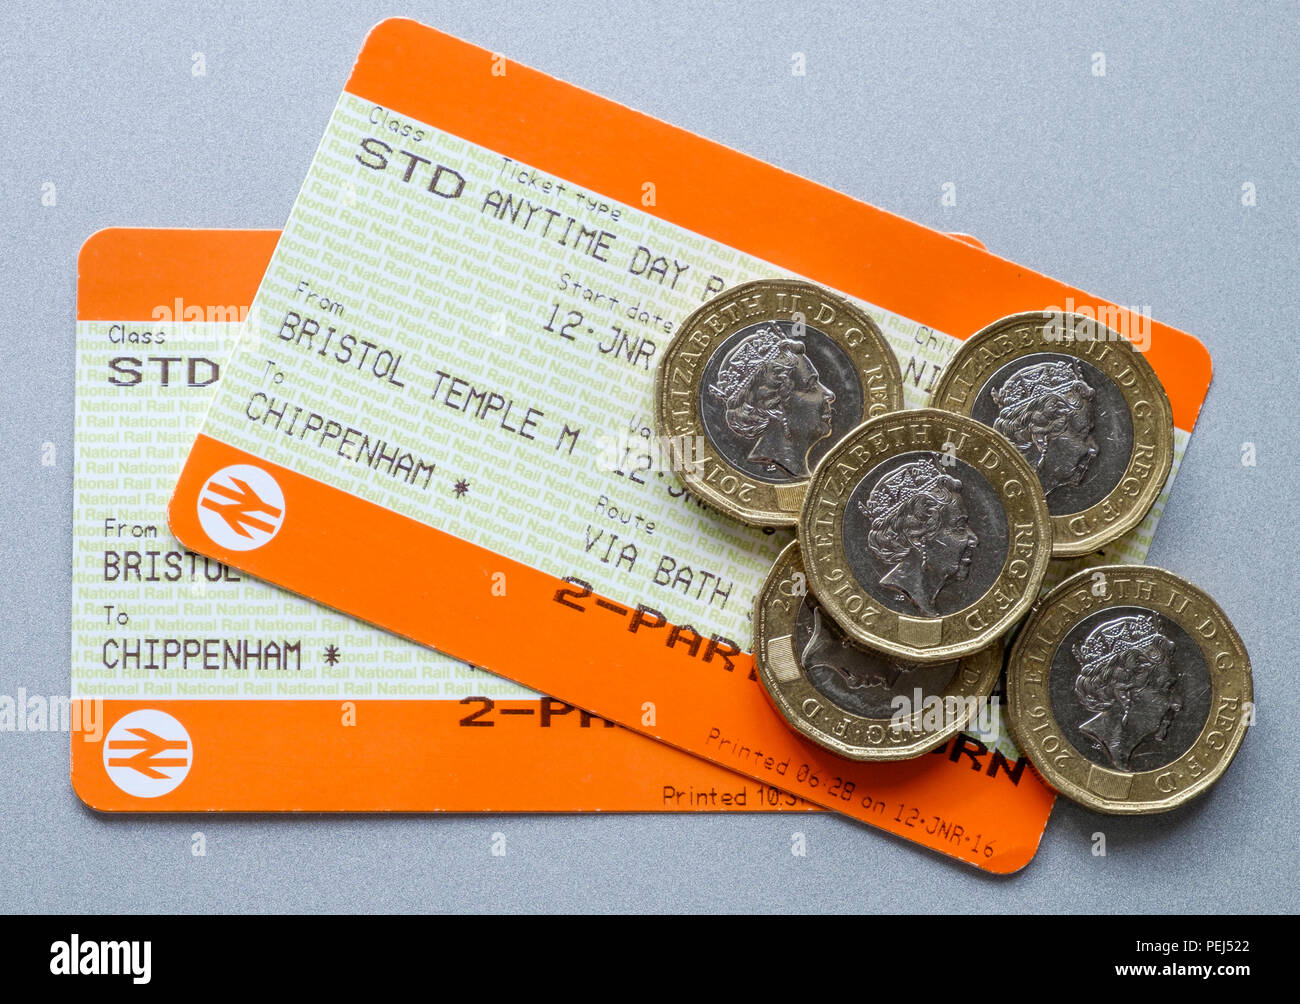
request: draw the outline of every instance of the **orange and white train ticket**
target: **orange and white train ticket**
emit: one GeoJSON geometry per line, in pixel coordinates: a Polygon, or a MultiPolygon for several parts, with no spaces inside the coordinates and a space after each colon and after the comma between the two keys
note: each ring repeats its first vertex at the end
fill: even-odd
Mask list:
{"type": "MultiPolygon", "coordinates": [[[[408,20],[387,20],[370,34],[330,121],[168,510],[171,529],[189,548],[749,776],[995,872],[1019,869],[1034,855],[1053,798],[1005,741],[960,736],[939,752],[896,765],[851,764],[798,738],[768,705],[752,673],[750,613],[755,593],[788,535],[743,528],[696,503],[651,460],[653,367],[680,319],[722,289],[756,277],[795,275],[837,290],[871,312],[901,358],[909,406],[921,404],[959,340],[1001,315],[1031,309],[1113,310],[1112,305],[949,236],[924,228],[408,20]]],[[[1172,397],[1182,447],[1209,384],[1209,358],[1197,340],[1148,319],[1143,346],[1172,397]]],[[[316,726],[288,702],[270,730],[287,742],[316,726]]],[[[1144,554],[1160,507],[1110,555],[1135,560],[1144,554]]],[[[412,764],[398,791],[437,766],[412,764]]],[[[409,749],[410,737],[394,722],[392,750],[409,749]]]]}
{"type": "Polygon", "coordinates": [[[279,235],[277,231],[109,229],[92,236],[81,254],[77,326],[72,683],[85,726],[72,737],[72,783],[85,802],[104,811],[240,810],[645,811],[811,809],[808,803],[253,578],[183,548],[163,526],[166,502],[279,235]]]}

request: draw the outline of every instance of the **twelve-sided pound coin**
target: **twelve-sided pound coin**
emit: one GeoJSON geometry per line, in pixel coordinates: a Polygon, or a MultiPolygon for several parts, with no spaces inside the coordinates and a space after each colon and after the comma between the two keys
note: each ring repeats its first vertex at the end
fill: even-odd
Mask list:
{"type": "Polygon", "coordinates": [[[1007,674],[1008,722],[1015,742],[1054,789],[1093,810],[1115,814],[1155,813],[1175,808],[1203,792],[1225,772],[1240,745],[1253,712],[1252,670],[1243,642],[1221,608],[1198,587],[1162,569],[1133,564],[1087,568],[1066,579],[1037,604],[1014,643],[1007,674]]]}
{"type": "Polygon", "coordinates": [[[863,761],[886,761],[914,757],[935,748],[963,728],[990,694],[1003,664],[1002,642],[962,659],[930,664],[904,662],[853,644],[807,589],[807,577],[797,543],[792,543],[780,553],[757,599],[755,615],[755,657],[757,673],[773,705],[796,731],[827,749],[846,758],[863,761]]]}
{"type": "Polygon", "coordinates": [[[662,356],[656,376],[657,431],[686,487],[706,503],[746,523],[761,526],[794,526],[813,467],[838,439],[866,419],[902,407],[902,381],[897,361],[879,328],[864,312],[831,292],[800,280],[758,280],[734,287],[703,305],[685,320],[662,356]]]}
{"type": "Polygon", "coordinates": [[[1043,311],[1008,316],[969,337],[943,371],[932,395],[931,406],[971,416],[999,431],[1015,445],[1037,473],[1052,515],[1054,557],[1085,555],[1123,535],[1142,521],[1161,491],[1172,464],[1174,444],[1171,406],[1159,378],[1134,344],[1093,319],[1066,313],[1043,311]]]}
{"type": "Polygon", "coordinates": [[[1038,594],[1051,554],[1051,527],[1046,503],[1033,471],[1007,439],[975,420],[929,408],[888,414],[868,421],[840,441],[818,465],[808,489],[798,526],[798,539],[814,596],[854,641],[904,660],[929,663],[963,657],[994,643],[1027,611],[1038,594]]]}

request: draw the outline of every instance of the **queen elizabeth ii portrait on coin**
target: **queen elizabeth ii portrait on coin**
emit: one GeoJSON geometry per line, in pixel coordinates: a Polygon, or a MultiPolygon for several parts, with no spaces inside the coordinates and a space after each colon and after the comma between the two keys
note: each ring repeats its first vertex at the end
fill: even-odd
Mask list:
{"type": "Polygon", "coordinates": [[[875,687],[891,694],[900,677],[909,672],[911,667],[903,665],[886,657],[854,646],[815,602],[811,607],[812,622],[808,640],[800,655],[800,661],[806,671],[822,665],[837,674],[845,686],[852,691],[875,687]]]}
{"type": "Polygon", "coordinates": [[[821,381],[819,372],[808,355],[803,342],[785,335],[775,325],[763,325],[733,346],[723,358],[715,379],[708,385],[708,393],[723,406],[726,428],[748,448],[745,460],[759,465],[772,477],[795,480],[809,477],[809,451],[832,433],[836,394],[821,381]]]}
{"type": "Polygon", "coordinates": [[[941,694],[954,677],[958,663],[950,662],[924,666],[900,661],[853,644],[815,600],[806,595],[796,621],[796,640],[800,663],[807,678],[816,690],[842,710],[869,718],[889,718],[895,713],[894,698],[900,695],[911,696],[916,688],[925,694],[941,694]]]}
{"type": "Polygon", "coordinates": [[[1149,739],[1163,742],[1182,707],[1179,671],[1174,660],[1175,642],[1161,630],[1158,616],[1138,614],[1115,617],[1093,628],[1082,643],[1073,646],[1072,652],[1078,668],[1073,687],[1075,698],[1092,716],[1078,725],[1079,733],[1096,743],[1109,765],[1124,772],[1132,769],[1133,752],[1149,739]]]}
{"type": "Polygon", "coordinates": [[[917,612],[928,617],[942,616],[935,600],[950,580],[966,579],[980,541],[970,524],[961,481],[928,456],[902,465],[876,482],[865,502],[856,503],[868,526],[867,545],[873,557],[889,569],[878,581],[879,588],[904,599],[917,612]]]}
{"type": "Polygon", "coordinates": [[[1078,486],[1085,479],[1098,452],[1095,430],[1095,391],[1086,380],[1077,361],[1052,360],[1033,364],[1017,370],[999,386],[992,389],[992,399],[998,410],[993,427],[1014,444],[1038,475],[1045,496],[1064,486],[1078,486]]]}

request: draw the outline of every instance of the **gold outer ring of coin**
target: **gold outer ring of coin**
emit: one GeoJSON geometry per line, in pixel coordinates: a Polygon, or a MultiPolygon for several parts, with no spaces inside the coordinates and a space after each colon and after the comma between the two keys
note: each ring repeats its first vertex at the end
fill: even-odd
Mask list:
{"type": "Polygon", "coordinates": [[[1015,447],[1000,434],[971,418],[933,409],[916,409],[879,416],[851,431],[822,460],[814,472],[798,522],[798,538],[813,594],[853,641],[906,661],[930,663],[968,656],[997,640],[1030,608],[1039,591],[1051,556],[1051,526],[1047,505],[1036,475],[1015,447]],[[844,541],[845,512],[854,489],[876,466],[899,454],[923,452],[952,457],[974,468],[996,492],[1008,522],[1007,552],[996,577],[980,596],[962,608],[939,616],[914,616],[893,610],[871,595],[856,577],[849,562],[844,541]]]}
{"type": "Polygon", "coordinates": [[[706,433],[699,406],[702,380],[714,349],[740,330],[765,320],[797,322],[796,314],[803,314],[803,324],[826,335],[848,356],[861,383],[863,407],[855,422],[902,408],[902,378],[897,359],[877,324],[862,310],[831,291],[800,280],[772,279],[747,282],[730,288],[701,306],[685,319],[660,359],[655,382],[656,428],[662,442],[695,444],[689,462],[673,464],[686,488],[705,503],[747,524],[764,527],[794,527],[809,478],[773,483],[756,478],[723,458],[706,433]]]}
{"type": "Polygon", "coordinates": [[[926,728],[923,709],[915,709],[906,719],[874,718],[856,714],[841,707],[813,686],[797,653],[795,642],[797,619],[806,594],[806,574],[796,541],[790,544],[779,554],[757,598],[755,613],[755,661],[757,673],[772,704],[793,729],[817,744],[845,758],[858,761],[888,761],[912,758],[930,751],[965,727],[976,709],[975,702],[989,698],[1003,664],[1003,645],[1000,640],[960,661],[950,683],[939,696],[953,713],[945,712],[941,726],[926,728]]]}
{"type": "Polygon", "coordinates": [[[1123,536],[1141,522],[1157,498],[1171,470],[1174,450],[1174,428],[1171,406],[1162,383],[1142,353],[1130,341],[1094,319],[1064,312],[1036,311],[1003,317],[966,339],[944,369],[932,393],[929,406],[970,416],[982,388],[997,371],[1020,357],[1044,352],[1074,357],[1094,367],[1110,379],[1127,404],[1133,427],[1133,447],[1126,467],[1109,494],[1085,510],[1053,516],[1053,557],[1072,557],[1087,554],[1123,536]],[[1066,337],[1066,332],[1089,331],[1093,337],[1066,337]]]}
{"type": "Polygon", "coordinates": [[[1046,782],[1059,793],[1095,811],[1111,814],[1144,814],[1168,811],[1197,797],[1223,775],[1240,747],[1253,707],[1252,673],[1243,641],[1221,608],[1203,590],[1166,570],[1150,566],[1114,565],[1084,569],[1062,582],[1037,604],[1016,638],[1008,664],[1006,717],[1012,737],[1046,782]],[[1105,768],[1083,755],[1057,719],[1050,696],[1051,666],[1060,645],[1077,623],[1107,606],[1151,609],[1179,626],[1201,648],[1209,674],[1211,691],[1206,722],[1194,742],[1180,757],[1160,768],[1139,773],[1105,768]],[[1104,588],[1106,597],[1096,595],[1097,588],[1104,588]]]}

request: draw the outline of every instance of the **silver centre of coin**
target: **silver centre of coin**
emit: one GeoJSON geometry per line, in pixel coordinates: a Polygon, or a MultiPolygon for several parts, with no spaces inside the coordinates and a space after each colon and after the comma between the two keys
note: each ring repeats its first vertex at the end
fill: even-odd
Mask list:
{"type": "Polygon", "coordinates": [[[1194,745],[1209,715],[1211,687],[1207,663],[1199,646],[1179,625],[1151,610],[1137,606],[1106,608],[1083,619],[1065,636],[1052,661],[1049,691],[1054,715],[1072,744],[1089,760],[1103,767],[1129,772],[1142,772],[1161,768],[1178,759],[1194,745]]]}
{"type": "Polygon", "coordinates": [[[905,697],[912,703],[917,689],[925,696],[942,694],[951,681],[958,666],[956,661],[927,665],[903,662],[862,648],[852,643],[814,599],[806,595],[796,618],[795,648],[805,675],[816,690],[842,710],[868,718],[887,719],[895,714],[894,698],[905,697]]]}
{"type": "Polygon", "coordinates": [[[939,617],[961,610],[983,596],[998,578],[1006,557],[1009,539],[1007,518],[998,494],[985,477],[968,464],[952,456],[928,451],[917,451],[894,456],[871,469],[858,483],[848,499],[843,524],[845,559],[862,588],[889,609],[912,616],[939,617]]]}
{"type": "Polygon", "coordinates": [[[850,430],[863,420],[863,387],[852,360],[834,340],[816,328],[805,325],[799,333],[791,322],[772,320],[749,325],[726,339],[712,352],[701,381],[699,407],[706,436],[725,462],[759,480],[777,484],[805,480],[819,459],[850,430]]]}
{"type": "Polygon", "coordinates": [[[1013,443],[1038,475],[1053,517],[1083,511],[1103,500],[1118,485],[1128,465],[1133,448],[1132,418],[1123,395],[1111,379],[1091,364],[1068,354],[1036,353],[1016,359],[997,370],[983,385],[972,406],[971,417],[997,430],[1013,443]]]}

